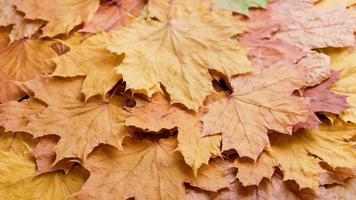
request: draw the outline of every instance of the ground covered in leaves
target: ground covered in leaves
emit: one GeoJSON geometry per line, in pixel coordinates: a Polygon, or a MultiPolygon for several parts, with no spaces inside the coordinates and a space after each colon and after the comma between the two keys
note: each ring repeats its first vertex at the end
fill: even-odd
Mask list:
{"type": "Polygon", "coordinates": [[[148,200],[184,199],[191,200],[356,200],[356,50],[354,33],[356,29],[356,0],[119,0],[0,0],[0,199],[59,200],[63,199],[148,200]]]}

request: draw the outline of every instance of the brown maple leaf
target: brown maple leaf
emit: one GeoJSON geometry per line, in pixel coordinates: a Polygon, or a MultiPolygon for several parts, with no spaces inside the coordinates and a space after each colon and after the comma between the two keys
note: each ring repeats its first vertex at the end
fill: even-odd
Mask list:
{"type": "Polygon", "coordinates": [[[102,146],[93,152],[84,164],[87,169],[91,172],[91,176],[78,194],[79,199],[99,199],[103,198],[108,199],[123,200],[132,197],[136,199],[184,199],[185,191],[183,183],[185,182],[197,187],[210,191],[215,191],[228,186],[223,172],[216,168],[209,166],[204,166],[199,172],[197,178],[194,177],[193,172],[185,162],[181,154],[175,150],[177,146],[177,140],[171,137],[166,139],[162,139],[156,142],[145,140],[144,141],[129,138],[124,141],[124,151],[119,151],[111,147],[106,146],[102,146]]]}
{"type": "Polygon", "coordinates": [[[43,36],[53,37],[60,34],[68,34],[74,27],[83,23],[87,23],[94,15],[99,6],[99,0],[33,0],[29,1],[25,0],[14,0],[13,4],[17,7],[18,10],[25,13],[25,19],[39,19],[43,20],[47,22],[44,28],[42,28],[43,36]]]}
{"type": "Polygon", "coordinates": [[[123,98],[115,95],[108,101],[103,101],[101,97],[93,98],[84,103],[82,100],[83,96],[80,92],[81,86],[83,82],[82,78],[63,79],[55,78],[39,78],[24,83],[23,87],[33,93],[34,97],[43,101],[49,106],[46,109],[31,119],[27,126],[27,131],[37,137],[54,134],[62,137],[55,148],[56,156],[56,162],[64,158],[68,158],[77,157],[85,161],[87,155],[97,146],[101,143],[106,143],[121,149],[122,139],[130,133],[124,125],[124,122],[129,114],[122,108],[125,102],[123,98]]]}
{"type": "Polygon", "coordinates": [[[209,112],[202,118],[204,126],[203,135],[212,135],[218,133],[222,133],[222,150],[236,149],[240,156],[245,156],[256,159],[262,151],[265,145],[269,144],[267,133],[268,130],[274,130],[286,134],[291,134],[293,126],[298,123],[306,121],[309,114],[309,107],[307,101],[303,98],[292,95],[293,91],[299,88],[303,85],[305,72],[303,69],[293,67],[276,65],[268,68],[261,68],[254,73],[237,77],[231,80],[233,92],[221,100],[208,105],[209,112]]]}
{"type": "Polygon", "coordinates": [[[202,164],[208,164],[210,157],[220,155],[220,146],[221,136],[218,135],[201,138],[202,128],[202,124],[200,120],[201,114],[198,114],[187,111],[173,105],[171,106],[169,102],[162,93],[157,93],[152,97],[147,105],[131,110],[131,116],[126,121],[126,125],[138,127],[146,130],[158,132],[162,129],[172,129],[176,127],[178,128],[178,149],[182,153],[187,164],[191,166],[196,174],[202,164]]]}
{"type": "Polygon", "coordinates": [[[25,95],[18,87],[13,81],[25,81],[30,80],[34,78],[39,75],[49,74],[53,72],[54,68],[54,64],[50,59],[56,56],[55,52],[51,47],[52,41],[35,40],[25,39],[16,42],[5,48],[0,52],[0,83],[2,87],[0,87],[0,102],[5,102],[11,100],[18,100],[25,95]]]}

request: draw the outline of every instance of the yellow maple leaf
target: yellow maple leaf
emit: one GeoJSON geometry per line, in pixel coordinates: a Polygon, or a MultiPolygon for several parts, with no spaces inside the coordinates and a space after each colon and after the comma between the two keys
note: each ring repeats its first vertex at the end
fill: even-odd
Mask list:
{"type": "Polygon", "coordinates": [[[86,76],[83,86],[81,91],[85,94],[86,99],[92,96],[99,94],[103,96],[122,78],[114,71],[114,67],[118,66],[122,62],[123,56],[118,55],[107,50],[103,45],[107,39],[107,35],[103,33],[89,37],[82,40],[80,35],[62,42],[70,48],[70,51],[61,56],[53,59],[57,66],[53,74],[51,75],[65,77],[86,76]]]}
{"type": "Polygon", "coordinates": [[[54,37],[55,36],[62,33],[66,34],[70,32],[74,27],[81,24],[82,22],[87,23],[94,15],[99,6],[99,0],[34,0],[30,1],[24,0],[15,0],[13,4],[17,7],[17,9],[25,13],[25,19],[41,19],[47,21],[47,23],[43,29],[42,28],[44,36],[54,37]]]}
{"type": "Polygon", "coordinates": [[[325,51],[331,58],[331,68],[337,70],[342,70],[340,75],[340,79],[330,88],[333,92],[344,95],[348,96],[347,101],[350,107],[343,111],[340,116],[344,121],[348,121],[356,123],[356,63],[356,50],[350,50],[345,48],[343,49],[330,49],[325,51]]]}
{"type": "Polygon", "coordinates": [[[316,190],[319,186],[321,174],[324,170],[320,167],[319,162],[323,161],[333,168],[339,167],[350,168],[356,167],[356,152],[354,151],[352,142],[347,141],[356,135],[355,134],[356,126],[352,124],[345,124],[339,121],[333,127],[326,125],[320,126],[320,131],[312,131],[308,130],[297,133],[292,136],[284,135],[275,137],[272,142],[272,146],[268,150],[276,160],[284,175],[284,180],[295,180],[301,188],[309,187],[316,190]]]}
{"type": "Polygon", "coordinates": [[[39,78],[23,83],[25,87],[34,93],[34,97],[40,99],[45,102],[48,106],[44,111],[39,113],[31,119],[26,128],[26,131],[32,134],[36,137],[53,134],[61,137],[61,138],[55,149],[57,155],[55,163],[60,160],[66,157],[77,157],[85,161],[88,154],[97,146],[101,143],[110,144],[118,148],[121,148],[122,139],[130,133],[124,125],[124,121],[128,115],[126,111],[121,107],[124,105],[124,99],[118,96],[114,96],[108,101],[103,101],[101,97],[93,98],[86,102],[82,102],[83,97],[79,91],[83,82],[83,78],[75,78],[63,80],[54,78],[50,79],[43,78],[39,78]]]}
{"type": "Polygon", "coordinates": [[[43,200],[62,199],[75,199],[69,196],[78,191],[85,181],[85,177],[80,168],[74,169],[67,175],[61,172],[55,172],[46,174],[39,176],[35,176],[36,170],[36,165],[32,158],[26,153],[34,146],[34,142],[29,138],[25,136],[18,136],[19,133],[5,135],[2,131],[0,134],[1,139],[0,158],[0,198],[9,200],[26,199],[39,199],[43,200]]]}
{"type": "Polygon", "coordinates": [[[309,107],[307,101],[303,98],[292,95],[293,91],[301,87],[304,83],[305,70],[295,67],[289,67],[290,65],[283,63],[282,64],[260,69],[260,72],[240,76],[233,79],[231,81],[233,92],[224,98],[212,103],[208,105],[209,112],[201,118],[204,125],[203,135],[210,135],[222,133],[222,150],[235,149],[240,156],[245,156],[256,159],[264,149],[265,145],[269,144],[267,133],[268,130],[274,130],[281,133],[290,134],[292,133],[293,126],[300,122],[306,121],[309,114],[309,107]]]}
{"type": "Polygon", "coordinates": [[[152,98],[148,104],[142,107],[135,108],[131,112],[131,116],[126,121],[126,125],[138,127],[146,130],[158,132],[162,129],[172,129],[176,127],[178,128],[178,148],[182,153],[187,164],[193,168],[195,175],[197,174],[198,170],[202,164],[207,164],[211,156],[220,156],[220,146],[221,136],[219,135],[205,137],[201,137],[202,128],[202,124],[200,120],[200,115],[189,112],[174,106],[170,106],[169,102],[162,93],[157,93],[152,98]]]}
{"type": "MultiPolygon", "coordinates": [[[[243,31],[244,25],[236,18],[229,13],[215,13],[213,10],[208,13],[204,10],[204,4],[199,1],[194,2],[194,12],[188,12],[184,6],[174,6],[176,1],[161,1],[167,4],[173,2],[171,11],[170,18],[163,17],[163,21],[158,21],[153,19],[139,20],[130,27],[121,29],[112,35],[112,39],[107,45],[108,49],[119,54],[125,53],[125,58],[121,64],[116,68],[117,73],[122,75],[127,84],[127,87],[150,96],[154,93],[160,90],[160,84],[162,84],[170,95],[171,99],[171,103],[183,103],[187,108],[197,110],[207,95],[213,92],[213,88],[211,83],[212,79],[209,73],[209,69],[217,70],[230,78],[233,75],[251,71],[251,65],[246,56],[247,49],[238,46],[237,40],[230,39],[232,36],[243,31]]],[[[157,1],[149,1],[149,9],[152,3],[157,1]]]]}
{"type": "Polygon", "coordinates": [[[25,39],[16,42],[5,48],[0,52],[0,85],[3,87],[0,87],[0,102],[5,102],[11,100],[19,100],[24,94],[14,83],[14,81],[25,81],[30,80],[39,75],[49,74],[53,72],[54,68],[54,64],[51,60],[51,58],[55,57],[56,53],[51,47],[52,42],[48,41],[36,40],[25,39]]]}
{"type": "Polygon", "coordinates": [[[156,142],[145,140],[144,141],[129,138],[124,141],[124,151],[120,151],[108,146],[102,146],[93,152],[83,165],[90,170],[91,175],[78,195],[80,199],[93,199],[122,200],[134,197],[137,199],[169,199],[173,200],[178,199],[184,199],[185,191],[183,183],[189,183],[194,186],[209,191],[216,191],[229,185],[225,178],[224,172],[216,168],[209,166],[204,166],[199,172],[197,177],[195,178],[191,169],[186,165],[182,156],[179,152],[174,151],[177,146],[177,140],[171,137],[166,139],[162,139],[156,142]]]}

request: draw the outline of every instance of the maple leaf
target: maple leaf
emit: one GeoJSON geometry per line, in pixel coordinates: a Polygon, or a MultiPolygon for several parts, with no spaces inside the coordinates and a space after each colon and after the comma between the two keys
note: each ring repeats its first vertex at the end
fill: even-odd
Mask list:
{"type": "Polygon", "coordinates": [[[88,154],[97,146],[101,143],[106,143],[121,149],[122,139],[130,133],[124,126],[124,121],[127,117],[127,113],[122,107],[124,104],[123,98],[114,95],[110,101],[103,101],[100,97],[93,98],[85,103],[81,101],[82,97],[80,90],[83,80],[82,78],[62,79],[51,78],[53,79],[38,78],[24,83],[24,87],[33,92],[35,97],[45,102],[48,106],[43,112],[39,113],[29,121],[26,131],[37,137],[54,134],[61,137],[55,149],[56,153],[56,162],[64,158],[78,157],[84,161],[88,154]]]}
{"type": "Polygon", "coordinates": [[[305,98],[297,97],[292,95],[293,91],[303,85],[305,70],[298,68],[290,68],[287,66],[274,65],[269,68],[261,68],[259,72],[252,74],[245,75],[234,78],[231,82],[233,93],[222,100],[212,103],[208,105],[209,112],[203,116],[202,120],[204,125],[203,135],[211,135],[222,132],[222,150],[236,149],[240,156],[247,156],[255,160],[269,142],[267,134],[267,130],[274,130],[282,133],[291,134],[293,125],[306,121],[309,114],[309,107],[305,98]]]}
{"type": "Polygon", "coordinates": [[[351,200],[355,197],[356,193],[356,180],[354,177],[353,179],[349,179],[345,184],[341,185],[333,185],[329,187],[321,187],[319,192],[318,193],[319,198],[316,199],[331,200],[335,200],[339,199],[346,200],[351,200]]]}
{"type": "Polygon", "coordinates": [[[138,16],[144,8],[145,4],[145,0],[116,0],[114,1],[110,1],[109,5],[105,4],[101,6],[97,11],[94,16],[89,22],[81,31],[86,32],[93,33],[97,33],[101,31],[105,31],[108,32],[116,30],[123,26],[128,26],[134,18],[138,16]]]}
{"type": "Polygon", "coordinates": [[[42,199],[46,200],[55,199],[62,199],[71,198],[68,196],[79,190],[82,185],[85,181],[85,177],[80,168],[71,170],[71,171],[68,175],[58,172],[45,174],[40,176],[34,176],[36,171],[36,165],[32,158],[26,153],[29,147],[34,146],[34,142],[30,139],[22,136],[16,136],[19,134],[10,134],[5,136],[0,132],[0,137],[2,137],[1,143],[0,154],[1,165],[0,170],[0,199],[42,199]],[[6,142],[11,140],[11,143],[6,142]],[[7,146],[4,150],[4,145],[7,146]]]}
{"type": "Polygon", "coordinates": [[[301,59],[306,54],[302,50],[295,46],[285,42],[283,40],[274,38],[272,37],[273,33],[277,32],[282,22],[281,16],[277,16],[272,12],[274,8],[274,4],[270,4],[266,10],[255,10],[251,11],[251,15],[246,22],[248,27],[245,32],[239,35],[238,40],[243,44],[249,47],[254,48],[249,52],[248,56],[253,63],[258,66],[268,67],[282,60],[290,60],[294,63],[301,59]]]}
{"type": "Polygon", "coordinates": [[[53,135],[49,135],[47,136],[41,137],[36,147],[32,150],[31,154],[35,157],[37,166],[37,170],[36,175],[40,175],[40,174],[62,170],[67,174],[75,163],[76,162],[80,162],[73,159],[71,160],[62,160],[55,164],[55,160],[56,156],[55,151],[55,146],[57,145],[58,141],[58,137],[53,135]]]}
{"type": "Polygon", "coordinates": [[[261,183],[261,184],[255,192],[257,199],[276,200],[284,199],[293,200],[299,200],[300,198],[291,190],[284,183],[282,179],[276,175],[274,175],[270,180],[266,180],[261,183]]]}
{"type": "Polygon", "coordinates": [[[339,72],[333,70],[329,79],[325,81],[321,84],[311,88],[306,89],[303,93],[303,97],[309,97],[310,99],[311,109],[314,113],[309,117],[307,123],[301,126],[308,128],[317,128],[320,121],[316,115],[314,114],[316,112],[327,112],[337,114],[339,114],[347,108],[348,108],[348,104],[346,100],[348,96],[333,93],[330,88],[333,84],[339,80],[339,72]]]}
{"type": "Polygon", "coordinates": [[[103,33],[98,35],[93,36],[82,39],[80,35],[75,36],[67,41],[62,42],[71,49],[66,53],[53,59],[56,64],[56,68],[52,75],[55,76],[67,77],[86,76],[81,92],[85,93],[85,98],[87,99],[98,94],[102,95],[104,97],[107,92],[112,89],[115,84],[122,78],[113,69],[122,62],[123,56],[118,55],[107,50],[102,44],[106,41],[108,36],[103,33]]]}
{"type": "Polygon", "coordinates": [[[315,8],[312,1],[279,0],[274,4],[276,5],[274,13],[284,19],[279,31],[273,36],[282,39],[287,42],[295,45],[303,49],[311,49],[329,47],[337,47],[352,46],[355,41],[354,34],[355,24],[351,15],[346,10],[341,8],[327,11],[315,8]],[[323,34],[323,38],[319,36],[323,34]]]}
{"type": "Polygon", "coordinates": [[[26,37],[30,37],[36,32],[45,24],[43,21],[39,20],[30,20],[24,19],[24,18],[16,9],[13,5],[11,1],[1,1],[0,4],[0,26],[3,26],[14,25],[10,28],[12,29],[10,33],[9,32],[10,41],[13,42],[16,40],[18,40],[26,37]]]}
{"type": "Polygon", "coordinates": [[[265,8],[268,2],[268,0],[247,0],[249,1],[241,0],[214,0],[216,8],[231,10],[238,13],[248,16],[249,14],[249,8],[265,8]]]}
{"type": "Polygon", "coordinates": [[[25,40],[21,40],[14,43],[8,47],[0,51],[0,82],[2,86],[0,89],[0,102],[2,103],[11,100],[19,100],[24,94],[14,83],[14,81],[25,81],[30,80],[34,78],[39,75],[48,74],[52,72],[54,68],[54,63],[50,59],[55,56],[55,52],[50,46],[53,42],[37,40],[31,40],[27,39],[25,40]]]}
{"type": "MultiPolygon", "coordinates": [[[[163,18],[163,22],[151,19],[145,20],[139,20],[129,28],[123,28],[114,34],[109,44],[107,44],[109,50],[120,54],[125,52],[125,58],[121,64],[116,68],[117,73],[121,74],[126,82],[127,87],[150,96],[154,93],[160,90],[160,83],[164,86],[166,90],[170,95],[171,103],[183,103],[187,108],[197,110],[207,95],[213,92],[213,88],[211,83],[212,79],[209,73],[209,68],[218,71],[229,77],[235,74],[244,73],[251,71],[250,63],[245,56],[247,49],[238,46],[237,42],[230,38],[232,36],[242,31],[243,26],[239,20],[228,13],[204,12],[204,5],[197,0],[194,13],[185,10],[185,7],[172,5],[171,13],[172,17],[168,19],[163,18]],[[205,34],[200,34],[203,29],[205,34]],[[199,10],[199,5],[203,5],[199,10]]],[[[168,0],[163,2],[168,4],[168,0]]]]}
{"type": "Polygon", "coordinates": [[[340,117],[345,121],[350,121],[356,124],[356,89],[355,85],[356,81],[356,69],[354,64],[356,60],[356,50],[340,49],[337,50],[330,50],[325,52],[331,57],[331,68],[337,70],[342,70],[340,76],[339,75],[340,80],[335,83],[331,88],[331,92],[332,91],[338,94],[348,96],[347,101],[350,107],[341,113],[340,117]]]}
{"type": "Polygon", "coordinates": [[[320,126],[320,130],[316,131],[307,130],[298,132],[292,136],[286,135],[280,135],[272,140],[272,146],[269,150],[283,172],[284,176],[284,180],[295,180],[298,185],[302,188],[308,187],[316,190],[319,186],[321,173],[325,171],[320,167],[319,162],[322,161],[326,163],[333,168],[339,167],[352,168],[356,166],[356,154],[353,148],[353,144],[347,140],[354,137],[355,130],[355,126],[351,124],[345,124],[338,122],[332,127],[326,125],[320,126]],[[317,158],[313,157],[312,155],[316,156],[317,158]]]}
{"type": "Polygon", "coordinates": [[[53,37],[60,34],[68,34],[74,27],[83,23],[87,23],[94,15],[96,11],[99,7],[99,0],[33,0],[29,1],[25,0],[16,0],[12,3],[17,7],[17,9],[25,13],[25,19],[39,19],[43,20],[47,22],[44,28],[42,28],[43,36],[53,37]]]}
{"type": "Polygon", "coordinates": [[[265,152],[260,155],[258,159],[258,162],[244,161],[240,159],[239,160],[235,160],[234,165],[234,166],[238,168],[238,173],[237,171],[236,178],[241,182],[243,186],[258,185],[264,177],[265,178],[270,179],[273,175],[275,170],[272,166],[276,166],[277,164],[276,160],[267,152],[265,152]]]}
{"type": "Polygon", "coordinates": [[[46,106],[41,102],[37,100],[31,98],[21,102],[11,101],[7,102],[3,104],[0,104],[0,125],[5,128],[6,133],[7,132],[25,132],[28,123],[31,118],[32,117],[38,113],[44,110],[46,106]]]}
{"type": "Polygon", "coordinates": [[[192,113],[181,109],[175,106],[170,106],[169,102],[162,93],[157,93],[152,97],[147,105],[131,110],[131,116],[126,121],[126,125],[138,127],[146,130],[158,132],[162,129],[172,129],[176,127],[178,128],[178,148],[182,153],[187,164],[193,168],[195,176],[199,168],[203,164],[208,164],[210,157],[220,155],[220,146],[221,136],[217,135],[208,137],[200,137],[202,130],[202,125],[199,114],[192,113]]]}
{"type": "Polygon", "coordinates": [[[79,199],[96,199],[100,198],[121,200],[133,197],[137,199],[184,199],[185,193],[183,183],[186,182],[198,187],[208,190],[216,191],[228,185],[224,177],[224,173],[218,169],[207,167],[199,171],[197,179],[195,178],[190,168],[185,163],[180,153],[175,150],[177,143],[176,139],[172,138],[162,139],[157,142],[153,142],[146,140],[142,141],[130,138],[126,139],[123,145],[125,151],[120,151],[108,146],[99,148],[92,153],[84,164],[89,170],[91,174],[88,180],[82,188],[78,195],[79,199]]]}
{"type": "Polygon", "coordinates": [[[305,82],[305,86],[308,87],[315,86],[321,83],[325,80],[329,78],[331,76],[330,65],[330,57],[322,53],[319,53],[311,51],[311,52],[307,53],[306,56],[301,59],[297,62],[299,66],[306,68],[308,70],[308,74],[306,75],[305,82]]]}

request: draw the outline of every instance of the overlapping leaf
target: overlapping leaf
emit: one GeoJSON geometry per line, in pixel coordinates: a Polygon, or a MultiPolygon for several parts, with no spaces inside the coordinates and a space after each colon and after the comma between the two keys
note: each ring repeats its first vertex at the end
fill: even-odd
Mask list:
{"type": "Polygon", "coordinates": [[[293,91],[304,85],[301,79],[305,73],[304,69],[294,68],[289,68],[287,63],[287,66],[280,66],[276,65],[269,68],[263,68],[258,72],[251,74],[238,77],[232,80],[233,93],[221,100],[208,105],[209,112],[203,116],[203,122],[204,126],[203,135],[212,135],[218,133],[222,133],[222,150],[235,149],[240,156],[247,156],[255,160],[259,156],[265,146],[269,143],[267,133],[268,130],[274,130],[286,134],[291,134],[293,125],[306,121],[309,111],[308,102],[303,98],[292,95],[293,91]]]}
{"type": "Polygon", "coordinates": [[[202,124],[200,120],[200,114],[191,113],[174,106],[170,106],[169,102],[162,94],[158,93],[153,96],[150,103],[148,105],[132,110],[132,116],[125,121],[127,125],[138,127],[146,130],[158,132],[162,129],[172,129],[176,127],[178,128],[178,148],[182,153],[187,164],[191,166],[196,174],[199,168],[202,164],[208,164],[210,157],[220,155],[220,146],[221,136],[218,135],[201,138],[202,124]]]}
{"type": "Polygon", "coordinates": [[[57,79],[46,79],[42,78],[24,83],[24,87],[33,92],[35,97],[45,102],[48,106],[45,110],[31,119],[27,126],[27,131],[37,137],[53,134],[61,136],[61,138],[55,149],[57,156],[56,161],[66,158],[77,157],[85,161],[87,155],[97,146],[101,143],[110,144],[118,148],[121,148],[122,139],[130,133],[124,125],[124,121],[128,116],[127,112],[123,110],[123,99],[117,96],[113,96],[109,101],[103,101],[102,98],[94,98],[84,103],[82,102],[83,98],[80,89],[83,82],[83,78],[74,78],[69,80],[57,79]]]}
{"type": "MultiPolygon", "coordinates": [[[[188,12],[184,7],[173,4],[169,13],[165,13],[172,17],[168,19],[164,18],[160,21],[150,19],[142,21],[138,21],[129,28],[123,28],[114,34],[108,46],[109,49],[120,54],[125,52],[125,58],[121,64],[116,68],[117,73],[122,75],[127,84],[127,87],[150,96],[154,93],[160,90],[160,84],[162,84],[170,95],[171,99],[171,103],[183,103],[187,108],[197,110],[202,104],[205,97],[213,91],[209,69],[214,69],[224,74],[229,77],[235,74],[244,73],[251,71],[250,64],[245,55],[247,50],[239,46],[231,37],[243,30],[243,26],[239,20],[226,13],[217,13],[205,11],[204,6],[198,7],[202,4],[195,0],[194,12],[188,12]],[[202,30],[205,34],[200,34],[202,30]]],[[[157,12],[156,16],[164,14],[154,10],[153,13],[157,12]]],[[[161,1],[167,4],[172,1],[161,1]]]]}
{"type": "Polygon", "coordinates": [[[80,199],[96,199],[101,198],[123,200],[132,197],[139,199],[184,199],[185,193],[183,183],[186,182],[198,187],[208,190],[213,191],[226,187],[228,184],[225,179],[223,172],[213,168],[207,167],[199,172],[198,178],[194,178],[192,170],[185,164],[184,160],[179,152],[173,152],[177,145],[177,141],[172,137],[167,139],[162,139],[156,142],[128,139],[124,144],[124,151],[120,152],[110,147],[103,147],[93,152],[84,165],[90,170],[91,175],[86,183],[78,195],[80,199]]]}

